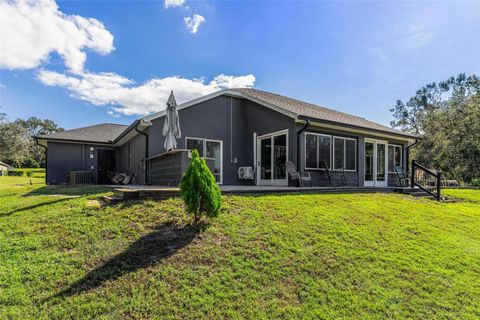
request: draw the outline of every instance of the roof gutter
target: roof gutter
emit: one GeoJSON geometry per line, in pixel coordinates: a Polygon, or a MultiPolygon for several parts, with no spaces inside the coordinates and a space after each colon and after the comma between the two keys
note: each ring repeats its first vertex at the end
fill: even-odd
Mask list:
{"type": "Polygon", "coordinates": [[[298,118],[300,120],[310,121],[315,122],[346,127],[350,128],[355,129],[373,132],[374,133],[379,133],[398,136],[403,138],[407,137],[411,139],[413,138],[415,139],[419,139],[419,137],[414,135],[408,134],[397,133],[388,131],[379,130],[377,129],[367,128],[355,125],[349,124],[333,121],[321,119],[316,118],[307,116],[299,115],[298,118]]]}
{"type": "Polygon", "coordinates": [[[407,171],[408,171],[410,167],[409,163],[410,159],[410,148],[411,148],[418,144],[419,140],[417,138],[414,143],[407,146],[406,151],[406,157],[407,171]]]}
{"type": "Polygon", "coordinates": [[[140,125],[145,125],[148,127],[152,125],[150,124],[152,123],[143,121],[135,120],[136,123],[134,127],[134,130],[138,133],[144,136],[145,136],[145,148],[144,167],[144,184],[147,184],[148,174],[148,167],[146,162],[149,154],[149,140],[148,136],[149,135],[144,132],[139,130],[138,127],[140,125]]]}
{"type": "Polygon", "coordinates": [[[301,129],[297,131],[297,168],[300,172],[301,171],[300,167],[300,137],[303,132],[305,132],[310,125],[310,120],[306,120],[306,122],[305,126],[301,129]]]}
{"type": "Polygon", "coordinates": [[[139,131],[135,129],[138,124],[140,124],[141,121],[139,120],[135,120],[132,124],[123,131],[118,137],[114,139],[113,144],[115,144],[128,134],[132,129],[134,129],[138,132],[139,131]]]}
{"type": "Polygon", "coordinates": [[[112,146],[112,141],[105,142],[95,141],[80,140],[70,139],[51,138],[47,137],[36,136],[32,137],[36,140],[42,140],[56,142],[75,143],[85,144],[104,145],[108,146],[112,146]]]}
{"type": "Polygon", "coordinates": [[[47,175],[48,167],[48,153],[47,146],[43,145],[38,142],[38,138],[36,137],[34,137],[35,144],[39,146],[40,147],[44,148],[45,152],[45,183],[47,186],[47,179],[48,173],[47,175]]]}

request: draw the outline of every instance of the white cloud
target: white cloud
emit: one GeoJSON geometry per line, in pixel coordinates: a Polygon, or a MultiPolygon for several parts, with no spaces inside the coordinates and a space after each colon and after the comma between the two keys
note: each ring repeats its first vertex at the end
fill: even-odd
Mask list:
{"type": "MultiPolygon", "coordinates": [[[[48,0],[32,1],[22,0],[15,2],[0,0],[0,27],[2,39],[0,46],[0,68],[12,69],[31,69],[40,67],[36,77],[45,85],[65,88],[74,97],[98,106],[107,106],[107,113],[113,116],[123,115],[144,115],[165,109],[169,93],[173,89],[179,102],[184,102],[221,89],[236,87],[252,87],[256,79],[253,75],[237,76],[229,76],[221,74],[209,82],[199,79],[188,79],[175,76],[163,78],[153,78],[142,84],[137,84],[132,80],[115,73],[104,72],[96,73],[84,69],[86,58],[85,48],[105,55],[113,50],[113,37],[100,21],[92,18],[86,18],[74,15],[66,15],[59,10],[55,2],[48,0]],[[47,70],[44,65],[53,51],[63,56],[67,70],[63,72],[47,70]]],[[[192,32],[197,32],[199,24],[206,20],[202,17],[195,14],[192,32]]]]}
{"type": "Polygon", "coordinates": [[[49,59],[51,53],[56,52],[64,58],[66,66],[73,72],[79,72],[83,69],[86,58],[84,49],[88,48],[100,54],[106,54],[114,50],[112,34],[98,20],[91,18],[85,18],[74,15],[67,15],[59,11],[55,1],[49,0],[29,1],[25,0],[13,1],[0,0],[0,21],[1,31],[0,52],[0,67],[8,69],[31,69],[37,67],[49,59]]]}
{"type": "Polygon", "coordinates": [[[206,22],[205,18],[203,16],[196,14],[194,14],[193,17],[185,17],[184,19],[184,23],[186,27],[186,28],[190,33],[195,34],[197,33],[200,26],[206,22]]]}
{"type": "Polygon", "coordinates": [[[398,24],[394,24],[391,28],[392,36],[398,43],[399,48],[407,50],[412,49],[418,49],[424,47],[428,45],[432,42],[434,35],[431,26],[424,23],[418,24],[410,24],[400,23],[398,24]]]}
{"type": "Polygon", "coordinates": [[[182,7],[185,3],[187,1],[183,0],[164,0],[164,6],[165,8],[176,7],[182,7]]]}
{"type": "Polygon", "coordinates": [[[109,106],[109,114],[144,115],[165,109],[167,100],[171,90],[174,90],[177,101],[181,103],[213,92],[222,89],[236,87],[250,87],[254,85],[255,79],[254,75],[238,76],[227,76],[222,74],[207,83],[202,79],[189,79],[178,77],[153,78],[140,85],[135,85],[134,81],[113,73],[85,73],[81,75],[67,75],[55,72],[43,70],[38,75],[38,79],[46,85],[63,87],[70,91],[72,96],[99,106],[109,106]]]}

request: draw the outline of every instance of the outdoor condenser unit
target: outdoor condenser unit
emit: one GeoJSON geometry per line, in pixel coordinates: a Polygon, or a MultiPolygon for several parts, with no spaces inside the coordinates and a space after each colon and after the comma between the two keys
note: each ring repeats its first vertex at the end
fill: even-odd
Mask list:
{"type": "Polygon", "coordinates": [[[239,167],[238,170],[238,178],[244,180],[253,180],[254,178],[254,171],[253,167],[248,166],[246,167],[239,167]]]}

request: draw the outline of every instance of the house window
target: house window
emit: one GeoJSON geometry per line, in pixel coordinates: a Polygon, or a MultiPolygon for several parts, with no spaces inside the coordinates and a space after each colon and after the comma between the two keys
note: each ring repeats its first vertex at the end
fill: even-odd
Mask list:
{"type": "Polygon", "coordinates": [[[311,133],[305,133],[305,169],[324,169],[326,165],[326,167],[331,169],[331,136],[319,134],[311,133]]]}
{"type": "Polygon", "coordinates": [[[347,171],[356,171],[356,140],[351,138],[338,137],[334,137],[334,144],[333,148],[334,152],[333,151],[334,157],[334,170],[339,169],[343,169],[347,171]]]}
{"type": "Polygon", "coordinates": [[[222,169],[222,156],[223,152],[222,141],[212,140],[200,138],[194,138],[186,137],[186,146],[188,150],[198,150],[199,156],[204,158],[208,166],[212,172],[215,178],[216,182],[221,184],[223,182],[222,169]]]}
{"type": "Polygon", "coordinates": [[[388,168],[390,173],[394,173],[395,171],[395,166],[402,166],[402,146],[394,145],[389,145],[388,148],[388,168]]]}

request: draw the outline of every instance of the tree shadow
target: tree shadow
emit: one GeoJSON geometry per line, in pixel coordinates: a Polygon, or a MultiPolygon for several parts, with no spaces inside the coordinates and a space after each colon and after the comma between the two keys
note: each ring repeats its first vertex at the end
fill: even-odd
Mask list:
{"type": "Polygon", "coordinates": [[[95,289],[101,286],[104,282],[118,278],[125,274],[133,272],[139,269],[145,268],[173,255],[180,249],[190,244],[196,237],[201,232],[209,225],[203,222],[181,226],[174,225],[171,221],[161,225],[152,232],[140,238],[131,244],[126,250],[111,258],[107,262],[91,271],[82,278],[48,299],[56,297],[66,297],[95,289]]]}
{"type": "Polygon", "coordinates": [[[31,191],[23,196],[46,195],[66,195],[77,196],[92,195],[112,191],[112,188],[103,186],[95,185],[51,185],[47,186],[44,186],[31,191]]]}
{"type": "Polygon", "coordinates": [[[64,201],[71,199],[69,198],[60,198],[62,199],[57,199],[52,201],[44,202],[32,205],[25,207],[18,208],[4,213],[0,213],[0,218],[3,217],[9,216],[15,213],[17,213],[23,211],[31,210],[44,206],[50,205],[64,201]]]}

